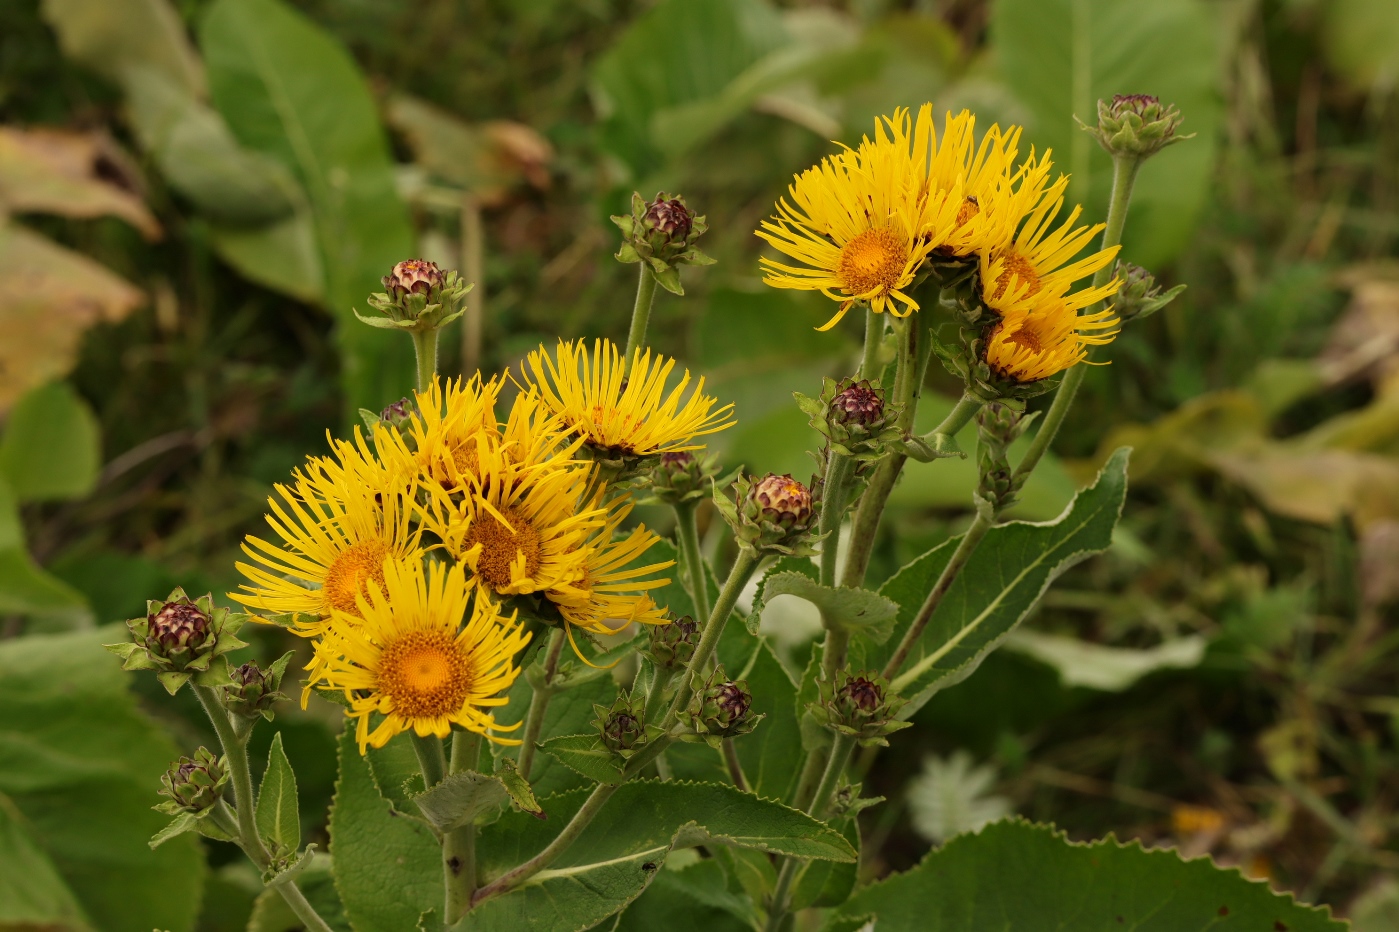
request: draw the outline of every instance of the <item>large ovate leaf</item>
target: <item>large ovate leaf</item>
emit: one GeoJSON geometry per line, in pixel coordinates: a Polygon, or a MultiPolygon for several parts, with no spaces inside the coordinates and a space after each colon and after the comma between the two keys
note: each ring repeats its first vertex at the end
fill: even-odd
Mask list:
{"type": "Polygon", "coordinates": [[[54,382],[31,391],[22,397],[11,412],[0,440],[0,474],[20,502],[78,498],[88,494],[96,484],[101,459],[99,430],[95,416],[85,401],[65,382],[54,382]]]}
{"type": "Polygon", "coordinates": [[[440,832],[446,832],[474,821],[479,815],[506,803],[510,797],[503,783],[493,776],[469,771],[464,771],[450,775],[428,790],[412,798],[424,818],[440,832]]]}
{"type": "Polygon", "coordinates": [[[22,130],[0,126],[0,209],[13,213],[36,212],[82,218],[116,216],[135,226],[150,240],[161,236],[161,227],[139,197],[126,188],[102,176],[104,160],[110,158],[110,141],[98,134],[48,129],[22,130]]]}
{"type": "Polygon", "coordinates": [[[0,799],[0,929],[41,928],[77,932],[90,932],[91,927],[80,906],[53,864],[30,836],[22,822],[22,816],[0,799]]]}
{"type": "MultiPolygon", "coordinates": [[[[466,916],[456,929],[465,932],[540,930],[550,932],[585,929],[626,907],[647,887],[674,848],[700,846],[733,846],[800,857],[848,861],[856,855],[840,834],[797,810],[722,785],[682,782],[639,781],[619,786],[590,827],[554,863],[512,892],[486,901],[466,916]]],[[[512,811],[481,831],[477,862],[486,882],[543,849],[581,806],[588,792],[579,790],[542,800],[547,821],[512,811]]]]}
{"type": "Polygon", "coordinates": [[[419,916],[430,910],[441,910],[444,898],[440,848],[426,824],[399,814],[377,789],[368,761],[361,756],[350,726],[341,735],[338,752],[340,773],[330,814],[329,833],[335,879],[346,916],[357,932],[400,932],[417,928],[419,916]]]}
{"type": "MultiPolygon", "coordinates": [[[[858,860],[854,862],[813,861],[804,864],[792,891],[792,909],[800,909],[811,907],[830,907],[839,906],[847,900],[856,883],[859,870],[858,860]]],[[[852,815],[836,822],[846,839],[855,850],[859,852],[861,839],[857,820],[852,815]]]]}
{"type": "MultiPolygon", "coordinates": [[[[903,714],[911,715],[937,691],[964,679],[1029,614],[1051,582],[1072,565],[1108,547],[1126,494],[1128,448],[1113,453],[1093,485],[1081,492],[1058,519],[1043,523],[1016,522],[991,528],[943,598],[893,684],[898,693],[910,701],[903,714]]],[[[880,592],[901,605],[897,628],[901,632],[911,623],[961,539],[953,538],[908,564],[882,586],[880,592]]],[[[892,651],[892,643],[877,648],[868,644],[858,666],[881,668],[892,651]]]]}
{"type": "Polygon", "coordinates": [[[1257,932],[1262,929],[1295,932],[1343,932],[1347,925],[1330,918],[1328,911],[1308,907],[1272,892],[1266,883],[1247,880],[1236,869],[1222,870],[1206,857],[1186,861],[1170,850],[1145,850],[1136,842],[1124,845],[1111,838],[1089,844],[1074,844],[1050,827],[1016,820],[994,823],[975,835],[961,835],[927,856],[917,867],[861,890],[827,919],[824,932],[852,932],[873,919],[878,932],[1036,932],[1050,927],[1078,932],[1205,932],[1257,932]]]}
{"type": "Polygon", "coordinates": [[[347,51],[321,28],[279,0],[219,0],[209,8],[199,33],[213,99],[238,141],[279,160],[296,174],[310,202],[325,279],[324,303],[340,323],[336,334],[342,351],[348,412],[364,407],[375,410],[407,393],[412,383],[413,365],[410,341],[357,324],[351,309],[365,309],[366,295],[383,289],[379,279],[414,251],[414,239],[406,208],[396,192],[388,146],[367,84],[347,51]]]}
{"type": "Polygon", "coordinates": [[[117,661],[100,646],[128,635],[122,626],[58,635],[36,635],[0,642],[0,791],[23,820],[29,837],[55,867],[94,928],[109,932],[189,932],[194,926],[206,869],[195,837],[185,834],[152,851],[147,841],[167,824],[169,817],[153,811],[162,773],[179,753],[164,731],[138,709],[117,661]]]}
{"type": "Polygon", "coordinates": [[[200,96],[206,91],[203,69],[189,41],[178,11],[166,0],[43,0],[42,9],[45,17],[54,28],[64,53],[75,60],[117,82],[124,82],[134,70],[147,70],[157,74],[192,96],[200,96]]]}
{"type": "Polygon", "coordinates": [[[596,733],[554,736],[540,743],[540,750],[592,782],[610,785],[616,785],[622,781],[622,761],[602,743],[596,733]]]}
{"type": "Polygon", "coordinates": [[[1151,269],[1169,260],[1187,244],[1209,192],[1221,114],[1217,16],[1204,0],[1156,0],[1146,5],[1134,0],[998,0],[992,7],[992,34],[1002,75],[1031,115],[1022,147],[1052,148],[1056,169],[1073,174],[1068,197],[1086,208],[1086,221],[1097,222],[1105,217],[1111,182],[1111,159],[1090,135],[1077,128],[1073,116],[1095,125],[1097,101],[1118,94],[1150,94],[1177,105],[1186,119],[1182,132],[1196,132],[1198,137],[1160,152],[1144,166],[1137,181],[1123,243],[1125,257],[1151,269]]]}

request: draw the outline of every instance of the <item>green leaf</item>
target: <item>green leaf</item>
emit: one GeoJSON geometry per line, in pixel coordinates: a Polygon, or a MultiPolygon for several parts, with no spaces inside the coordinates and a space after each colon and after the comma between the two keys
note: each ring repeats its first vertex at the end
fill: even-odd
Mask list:
{"type": "Polygon", "coordinates": [[[1382,93],[1399,70],[1399,10],[1390,0],[1330,0],[1316,9],[1323,18],[1323,47],[1329,60],[1357,89],[1382,93]]]}
{"type": "Polygon", "coordinates": [[[749,932],[756,927],[758,918],[750,900],[729,890],[724,870],[716,859],[702,859],[677,869],[670,865],[658,871],[651,885],[620,916],[614,932],[749,932]]]}
{"type": "MultiPolygon", "coordinates": [[[[541,735],[567,735],[583,733],[591,728],[594,704],[610,705],[617,695],[617,687],[610,675],[605,674],[576,680],[568,688],[553,695],[546,710],[541,735]]],[[[557,793],[590,785],[593,781],[548,754],[536,753],[529,778],[534,794],[541,799],[557,793]]],[[[497,712],[498,720],[508,723],[523,721],[527,714],[532,691],[525,676],[519,676],[508,694],[509,704],[497,712]]],[[[492,746],[492,751],[499,754],[508,750],[502,746],[492,746]]],[[[681,586],[673,584],[660,591],[681,590],[681,586]]]]}
{"type": "Polygon", "coordinates": [[[400,932],[417,928],[419,916],[429,910],[441,910],[444,897],[440,849],[430,829],[424,823],[398,815],[376,786],[369,764],[359,753],[352,727],[347,726],[340,738],[338,756],[340,771],[329,819],[330,846],[337,889],[341,895],[345,915],[357,932],[400,932]]]}
{"type": "Polygon", "coordinates": [[[10,413],[0,444],[0,473],[20,502],[45,501],[79,498],[91,492],[95,486],[100,466],[100,436],[96,418],[86,403],[67,382],[53,382],[31,391],[21,398],[10,413]]]}
{"type": "MultiPolygon", "coordinates": [[[[763,600],[780,595],[793,595],[812,603],[822,611],[824,618],[851,633],[857,633],[877,643],[888,641],[900,606],[887,597],[864,589],[822,586],[807,575],[796,572],[781,572],[768,575],[763,581],[763,600]]],[[[749,628],[753,631],[756,627],[750,615],[749,628]]],[[[754,615],[760,609],[755,605],[754,615]]]]}
{"type": "MultiPolygon", "coordinates": [[[[733,846],[809,858],[852,860],[856,854],[838,832],[793,809],[722,785],[681,782],[637,781],[619,786],[597,819],[559,859],[520,888],[482,903],[454,928],[460,932],[585,929],[624,908],[641,893],[660,870],[674,847],[733,846]]],[[[542,850],[579,808],[588,794],[580,790],[543,800],[546,822],[512,811],[480,831],[478,865],[486,882],[542,850]]]]}
{"type": "Polygon", "coordinates": [[[502,758],[496,762],[495,776],[501,783],[516,809],[536,815],[542,814],[542,810],[530,784],[519,772],[515,761],[510,758],[502,758]]]}
{"type": "Polygon", "coordinates": [[[155,73],[193,96],[203,95],[205,88],[200,63],[188,40],[179,13],[167,0],[42,0],[43,15],[57,33],[62,49],[67,56],[119,83],[137,70],[155,73]]]}
{"type": "Polygon", "coordinates": [[[1166,263],[1188,243],[1208,196],[1221,118],[1221,79],[1218,17],[1204,0],[1155,0],[1146,8],[1137,0],[1000,0],[992,6],[991,30],[1001,72],[1015,95],[1030,112],[1022,148],[1053,149],[1057,170],[1072,174],[1068,200],[1085,206],[1087,223],[1104,220],[1111,183],[1111,158],[1089,134],[1077,128],[1073,116],[1095,125],[1097,101],[1118,94],[1149,93],[1178,106],[1185,119],[1182,131],[1199,135],[1161,151],[1144,165],[1137,180],[1123,241],[1125,258],[1152,269],[1166,263]]]}
{"type": "Polygon", "coordinates": [[[754,597],[752,610],[745,620],[749,634],[758,635],[761,623],[761,615],[769,596],[768,581],[782,575],[800,575],[815,585],[819,571],[811,559],[782,556],[767,571],[760,581],[754,597]]]}
{"type": "MultiPolygon", "coordinates": [[[[297,878],[297,884],[305,897],[332,929],[338,932],[352,932],[335,886],[332,858],[318,854],[297,878]]],[[[303,929],[304,925],[291,909],[276,889],[270,888],[261,892],[256,899],[246,932],[286,932],[303,929]]],[[[416,919],[414,924],[405,929],[416,929],[416,919]]]]}
{"type": "Polygon", "coordinates": [[[54,865],[26,830],[22,816],[0,798],[0,929],[48,928],[88,932],[92,928],[81,907],[54,865]]]}
{"type": "Polygon", "coordinates": [[[0,477],[0,613],[33,616],[64,621],[75,627],[91,620],[91,613],[82,595],[38,566],[27,551],[17,505],[6,481],[0,477]]]}
{"type": "Polygon", "coordinates": [[[208,10],[199,33],[214,101],[240,143],[276,158],[296,175],[311,205],[317,245],[324,265],[324,304],[338,319],[337,338],[345,363],[347,418],[352,423],[360,406],[376,410],[407,393],[413,379],[412,343],[401,335],[375,331],[356,322],[350,309],[381,288],[380,277],[416,250],[407,210],[395,190],[392,161],[370,89],[347,51],[321,28],[279,0],[217,0],[208,10]]]}
{"type": "MultiPolygon", "coordinates": [[[[1093,485],[1081,492],[1058,519],[1044,523],[1014,522],[991,529],[948,591],[892,685],[899,694],[910,701],[901,714],[908,718],[936,692],[965,679],[1033,609],[1043,593],[1062,572],[1090,555],[1107,549],[1126,494],[1128,448],[1119,448],[1104,466],[1093,485]]],[[[961,538],[953,538],[908,564],[882,586],[880,592],[901,605],[897,627],[902,632],[918,611],[961,538]]],[[[888,644],[878,648],[868,644],[855,666],[879,670],[894,647],[888,644]]],[[[852,646],[852,658],[859,652],[859,642],[852,646]]]]}
{"type": "MultiPolygon", "coordinates": [[[[857,879],[859,866],[857,862],[811,861],[804,865],[793,889],[792,909],[802,909],[810,907],[838,907],[849,898],[857,879]]],[[[856,851],[860,850],[860,834],[856,818],[846,818],[839,821],[840,829],[846,839],[856,851]]]]}
{"type": "Polygon", "coordinates": [[[505,804],[510,797],[501,781],[494,776],[468,771],[448,775],[442,782],[412,798],[422,815],[438,831],[444,833],[472,822],[482,813],[505,804]]]}
{"type": "Polygon", "coordinates": [[[552,737],[540,743],[540,749],[586,778],[597,783],[613,785],[620,783],[622,776],[621,767],[622,763],[601,741],[595,734],[578,734],[552,737]]]}
{"type": "Polygon", "coordinates": [[[300,824],[296,781],[294,773],[283,749],[282,736],[278,731],[273,739],[268,752],[268,762],[258,793],[256,809],[256,822],[259,834],[275,856],[287,856],[300,848],[300,824]]]}
{"type": "Polygon", "coordinates": [[[315,225],[308,209],[299,209],[295,214],[274,223],[255,227],[211,225],[212,243],[222,259],[249,280],[309,303],[323,304],[325,300],[325,270],[316,237],[315,225]]]}
{"type": "Polygon", "coordinates": [[[1145,649],[1108,646],[1070,636],[1053,634],[1021,628],[1013,631],[1006,644],[1007,649],[1030,656],[1055,669],[1065,687],[1082,687],[1111,692],[1122,692],[1142,678],[1158,670],[1195,668],[1203,660],[1208,643],[1207,637],[1195,635],[1174,638],[1145,649]]]}
{"type": "Polygon", "coordinates": [[[1124,845],[1112,838],[1087,844],[1073,844],[1051,827],[1014,820],[991,824],[976,835],[961,835],[929,855],[913,869],[863,889],[827,919],[824,932],[852,932],[876,916],[878,932],[1039,932],[1049,925],[1079,932],[1116,932],[1125,928],[1145,932],[1249,932],[1286,929],[1290,932],[1343,932],[1347,924],[1331,919],[1327,911],[1304,906],[1272,892],[1266,883],[1247,880],[1235,869],[1221,870],[1206,857],[1184,861],[1173,850],[1144,850],[1137,841],[1124,845]]]}
{"type": "Polygon", "coordinates": [[[160,776],[179,752],[164,731],[138,709],[118,662],[100,646],[127,636],[124,627],[114,627],[56,635],[38,634],[0,642],[0,790],[23,817],[28,833],[62,875],[93,925],[105,932],[149,932],[154,928],[179,932],[193,929],[206,867],[197,842],[188,834],[152,850],[147,842],[168,823],[168,817],[153,811],[160,776]]]}

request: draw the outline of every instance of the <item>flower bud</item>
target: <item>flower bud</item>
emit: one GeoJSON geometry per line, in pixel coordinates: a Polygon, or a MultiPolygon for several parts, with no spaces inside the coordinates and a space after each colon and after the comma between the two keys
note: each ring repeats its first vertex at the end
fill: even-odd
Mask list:
{"type": "Polygon", "coordinates": [[[674,506],[685,502],[696,501],[708,495],[712,479],[719,474],[718,456],[707,456],[695,451],[662,452],[649,463],[647,475],[653,493],[662,503],[674,506]]]}
{"type": "Polygon", "coordinates": [[[162,683],[172,695],[191,677],[206,685],[222,685],[225,681],[222,664],[215,669],[213,662],[223,655],[246,644],[234,636],[248,616],[240,614],[231,615],[226,608],[215,608],[210,594],[191,601],[182,589],[175,589],[165,601],[149,601],[147,616],[126,622],[132,638],[128,643],[105,645],[107,649],[122,657],[124,670],[154,669],[162,683]]]}
{"type": "Polygon", "coordinates": [[[681,714],[681,720],[693,729],[697,737],[716,748],[724,738],[733,737],[751,732],[763,716],[751,714],[752,696],[745,681],[729,681],[721,666],[716,668],[705,683],[696,689],[687,707],[681,714]]]}
{"type": "Polygon", "coordinates": [[[194,758],[182,757],[170,767],[161,779],[163,787],[159,792],[170,799],[155,808],[174,815],[184,812],[201,813],[215,806],[221,798],[228,776],[224,760],[217,757],[202,746],[195,753],[194,758]]]}
{"type": "Polygon", "coordinates": [[[886,735],[912,724],[895,720],[905,702],[891,695],[889,682],[879,674],[867,672],[855,674],[847,670],[837,671],[835,681],[823,680],[819,685],[819,700],[811,706],[811,712],[818,722],[836,732],[854,738],[862,746],[887,745],[886,735]]]}
{"type": "Polygon", "coordinates": [[[1175,105],[1162,105],[1158,98],[1149,94],[1115,95],[1110,101],[1100,100],[1098,104],[1098,126],[1090,127],[1080,121],[1080,126],[1096,137],[1101,146],[1112,155],[1147,158],[1163,148],[1194,135],[1178,135],[1177,130],[1183,119],[1175,105]]]}
{"type": "Polygon", "coordinates": [[[1163,293],[1152,275],[1143,267],[1119,260],[1114,271],[1115,276],[1123,282],[1117,296],[1114,311],[1124,321],[1145,318],[1167,306],[1186,288],[1185,284],[1179,284],[1163,293]]]}
{"type": "Polygon", "coordinates": [[[735,483],[736,501],[730,502],[726,496],[715,495],[716,505],[735,532],[741,546],[763,553],[777,553],[795,556],[809,555],[815,552],[810,546],[810,533],[815,517],[815,505],[811,491],[789,475],[770,474],[755,483],[743,476],[735,483]]]}
{"type": "Polygon", "coordinates": [[[660,192],[652,202],[646,202],[638,192],[633,194],[630,215],[615,215],[611,219],[622,230],[623,242],[615,257],[622,263],[646,263],[659,285],[676,294],[683,294],[677,269],[681,265],[711,265],[714,261],[695,246],[696,241],[707,229],[705,218],[696,214],[686,205],[682,196],[660,192]]]}
{"type": "Polygon", "coordinates": [[[441,270],[436,264],[422,259],[410,259],[398,263],[380,280],[387,291],[370,295],[366,302],[383,316],[366,316],[354,311],[360,321],[376,328],[425,332],[438,329],[460,317],[465,310],[466,296],[473,286],[462,282],[457,272],[441,270]]]}
{"type": "Polygon", "coordinates": [[[994,402],[983,406],[977,413],[979,482],[975,493],[978,500],[997,513],[1013,504],[1024,479],[1017,480],[1008,460],[1008,448],[1023,434],[1034,418],[1024,418],[1022,409],[1010,404],[994,402]]]}
{"type": "Polygon", "coordinates": [[[877,459],[902,438],[897,425],[898,407],[886,404],[884,391],[876,383],[848,378],[838,383],[826,378],[819,400],[796,394],[798,406],[810,416],[810,425],[826,437],[834,451],[863,462],[877,459]]]}
{"type": "Polygon", "coordinates": [[[597,704],[593,706],[595,716],[593,723],[604,747],[626,760],[656,737],[661,731],[654,726],[647,726],[645,722],[645,695],[638,693],[634,695],[622,692],[610,707],[597,704]]]}
{"type": "Polygon", "coordinates": [[[286,667],[293,654],[288,653],[264,670],[251,661],[229,671],[230,683],[223,688],[223,705],[230,713],[246,719],[254,719],[260,716],[269,720],[273,717],[270,710],[274,703],[289,698],[278,690],[286,667]]]}
{"type": "Polygon", "coordinates": [[[690,615],[685,615],[666,624],[648,626],[649,646],[642,651],[656,666],[668,669],[675,669],[688,665],[700,638],[699,626],[690,615]]]}

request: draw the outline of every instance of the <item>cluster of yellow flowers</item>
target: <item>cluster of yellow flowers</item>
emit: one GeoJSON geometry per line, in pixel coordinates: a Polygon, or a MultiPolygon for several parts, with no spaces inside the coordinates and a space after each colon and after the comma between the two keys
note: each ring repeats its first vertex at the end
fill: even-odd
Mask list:
{"type": "Polygon", "coordinates": [[[631,623],[662,624],[668,619],[648,593],[669,581],[655,576],[672,564],[642,560],[659,537],[642,525],[619,534],[635,503],[630,487],[615,480],[650,457],[698,448],[693,439],[731,426],[730,411],[703,394],[703,379],[691,389],[689,372],[668,388],[675,361],[638,350],[627,373],[617,346],[599,339],[590,354],[582,343],[561,342],[552,356],[544,347],[529,355],[516,397],[503,421],[495,414],[505,380],[434,381],[395,426],[380,422],[367,438],[357,430],[354,442],[331,439],[333,456],[311,458],[269,501],[268,523],[281,544],[250,535],[243,546],[249,561],[237,565],[249,582],[230,596],[251,609],[284,616],[292,631],[315,640],[308,686],[345,694],[361,748],[379,747],[405,729],[446,738],[454,724],[499,741],[512,727],[495,722],[492,712],[518,675],[517,655],[530,639],[515,610],[507,613],[505,601],[524,596],[565,627],[611,635],[631,623]]]}
{"type": "Polygon", "coordinates": [[[1057,227],[1054,222],[1063,208],[1068,176],[1050,180],[1050,152],[1016,163],[1021,128],[992,126],[976,145],[972,113],[949,114],[939,140],[930,104],[924,104],[914,121],[906,108],[876,121],[875,135],[798,175],[771,220],[763,223],[758,235],[802,266],[763,259],[769,286],[820,291],[840,304],[837,314],[820,329],[832,328],[856,302],[867,302],[873,312],[905,317],[920,307],[910,293],[928,262],[942,260],[977,262],[983,302],[996,319],[988,334],[986,361],[1001,376],[1021,383],[1046,378],[1086,358],[1088,345],[1111,341],[1118,321],[1109,310],[1080,315],[1081,310],[1116,293],[1118,282],[1070,293],[1074,283],[1106,266],[1116,256],[1116,246],[1072,261],[1103,226],[1075,227],[1082,209],[1075,207],[1057,227]]]}

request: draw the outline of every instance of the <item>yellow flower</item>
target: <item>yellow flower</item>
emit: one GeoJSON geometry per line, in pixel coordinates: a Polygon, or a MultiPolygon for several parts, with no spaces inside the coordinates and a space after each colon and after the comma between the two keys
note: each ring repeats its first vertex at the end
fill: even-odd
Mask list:
{"type": "Polygon", "coordinates": [[[306,637],[320,634],[333,610],[354,616],[359,599],[384,582],[382,568],[386,558],[415,559],[419,553],[419,533],[409,525],[415,489],[412,477],[388,470],[354,446],[340,442],[334,445],[339,461],[315,457],[294,474],[291,486],[276,485],[277,495],[269,498],[267,521],[283,546],[249,534],[242,549],[251,562],[236,565],[249,581],[229,596],[254,610],[303,615],[292,630],[306,637]]]}
{"type": "Polygon", "coordinates": [[[921,106],[914,129],[914,153],[920,163],[926,158],[926,168],[920,169],[923,190],[950,192],[959,196],[953,229],[945,237],[937,251],[956,256],[969,256],[1010,242],[1025,211],[1017,192],[1025,189],[1025,176],[1035,170],[1033,157],[1018,170],[1013,169],[1022,128],[1012,125],[1004,131],[995,123],[984,133],[978,146],[975,139],[975,116],[967,110],[946,115],[943,134],[939,142],[932,114],[932,104],[921,106]]]}
{"type": "Polygon", "coordinates": [[[483,431],[473,438],[478,473],[470,479],[465,495],[454,495],[439,486],[428,485],[429,502],[424,511],[424,526],[440,538],[448,554],[470,567],[472,584],[497,595],[517,595],[559,588],[566,590],[583,575],[586,555],[580,548],[592,530],[604,524],[606,509],[587,506],[587,488],[594,467],[564,459],[522,464],[498,438],[483,431]]]}
{"type": "Polygon", "coordinates": [[[356,735],[362,754],[367,746],[380,747],[397,734],[410,730],[421,736],[448,737],[454,724],[501,744],[519,744],[494,733],[519,727],[498,725],[490,709],[507,704],[504,695],[520,672],[513,659],[530,639],[512,616],[502,616],[494,603],[478,590],[465,623],[471,591],[461,566],[430,562],[425,573],[422,559],[386,561],[381,571],[384,587],[359,596],[356,617],[337,611],[317,650],[320,666],[312,682],[322,689],[343,691],[350,703],[349,716],[357,720],[356,735]],[[383,716],[371,730],[371,716],[383,716]]]}
{"type": "Polygon", "coordinates": [[[1016,316],[1061,299],[1073,312],[1116,294],[1119,283],[1116,279],[1101,288],[1087,288],[1069,295],[1073,284],[1105,267],[1117,254],[1118,246],[1100,250],[1076,261],[1072,261],[1104,227],[1102,223],[1089,227],[1074,227],[1083,209],[1076,205],[1061,225],[1051,231],[1053,221],[1063,207],[1068,178],[1062,175],[1034,204],[1014,240],[980,255],[980,268],[983,296],[986,305],[1004,317],[1016,316]]]}
{"type": "Polygon", "coordinates": [[[594,532],[585,547],[584,574],[567,590],[550,591],[547,595],[567,622],[596,634],[613,634],[631,622],[646,624],[665,624],[669,621],[664,610],[658,607],[646,591],[668,585],[669,579],[647,578],[674,565],[672,560],[636,567],[630,566],[661,538],[641,525],[623,537],[616,539],[616,531],[632,510],[633,503],[625,497],[611,503],[606,523],[594,532]]]}
{"type": "Polygon", "coordinates": [[[502,385],[497,377],[484,382],[478,373],[464,383],[460,379],[445,381],[435,377],[427,392],[416,392],[417,412],[406,424],[412,441],[411,449],[395,432],[381,427],[376,430],[376,444],[385,460],[393,458],[410,460],[424,476],[449,489],[461,489],[476,470],[474,437],[481,432],[497,432],[494,407],[502,385]]]}
{"type": "Polygon", "coordinates": [[[560,417],[565,427],[583,438],[589,446],[610,456],[622,455],[642,456],[702,448],[691,440],[732,426],[732,404],[715,409],[716,400],[703,394],[704,382],[702,376],[686,398],[691,379],[687,369],[673,390],[666,391],[667,380],[675,366],[675,360],[637,349],[630,373],[624,373],[621,353],[613,342],[597,339],[590,357],[582,340],[575,342],[560,341],[554,359],[542,346],[528,356],[531,383],[537,387],[545,404],[560,417]]]}
{"type": "Polygon", "coordinates": [[[778,200],[776,216],[762,224],[756,234],[781,252],[804,265],[792,266],[762,257],[768,286],[819,291],[840,304],[837,313],[819,330],[832,328],[856,301],[867,301],[874,312],[904,317],[918,309],[918,304],[906,291],[929,253],[943,245],[955,228],[964,197],[959,185],[950,190],[929,182],[929,154],[935,146],[929,107],[925,107],[911,137],[909,112],[901,107],[892,116],[876,119],[874,140],[866,136],[858,149],[846,149],[797,176],[788,189],[789,197],[778,200]]]}
{"type": "Polygon", "coordinates": [[[1110,309],[1090,314],[1081,314],[1061,300],[1042,303],[1025,313],[1005,317],[993,328],[986,352],[986,361],[1000,377],[1023,383],[1046,378],[1085,360],[1088,346],[1110,343],[1116,334],[1119,321],[1110,309]]]}

